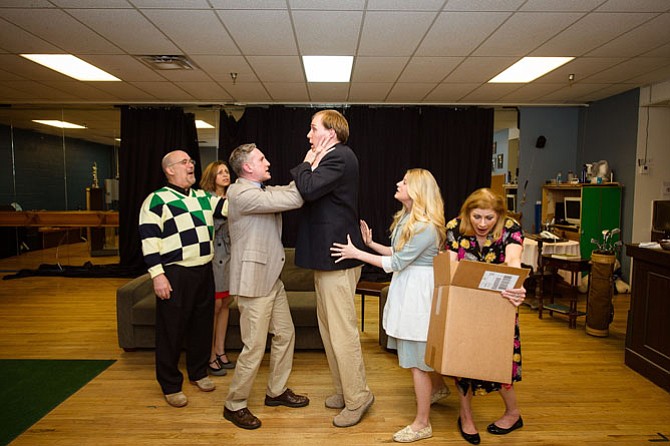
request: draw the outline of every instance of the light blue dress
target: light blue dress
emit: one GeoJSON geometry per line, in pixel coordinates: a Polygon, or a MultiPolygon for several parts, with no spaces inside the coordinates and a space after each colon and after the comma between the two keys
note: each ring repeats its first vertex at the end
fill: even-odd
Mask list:
{"type": "MultiPolygon", "coordinates": [[[[434,285],[433,272],[433,258],[438,254],[438,233],[433,225],[426,223],[417,223],[417,233],[398,251],[394,250],[392,256],[382,256],[382,267],[387,272],[393,272],[387,300],[384,310],[382,322],[389,339],[388,347],[398,349],[399,365],[404,368],[418,368],[425,371],[433,371],[426,363],[424,359],[434,285]]],[[[391,241],[394,246],[409,216],[405,216],[394,230],[391,241]]]]}

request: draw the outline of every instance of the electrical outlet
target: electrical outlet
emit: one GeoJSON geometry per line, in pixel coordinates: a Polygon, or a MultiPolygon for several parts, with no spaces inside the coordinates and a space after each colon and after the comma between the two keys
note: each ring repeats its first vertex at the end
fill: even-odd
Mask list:
{"type": "Polygon", "coordinates": [[[649,168],[648,164],[645,164],[638,166],[638,173],[642,175],[647,175],[649,172],[649,168]]]}

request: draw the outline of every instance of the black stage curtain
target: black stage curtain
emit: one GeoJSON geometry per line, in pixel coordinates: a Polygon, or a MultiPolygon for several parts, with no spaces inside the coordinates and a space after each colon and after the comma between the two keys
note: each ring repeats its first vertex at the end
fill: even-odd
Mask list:
{"type": "MultiPolygon", "coordinates": [[[[418,167],[429,169],[440,186],[445,202],[446,220],[456,216],[464,199],[475,189],[490,186],[493,131],[493,108],[453,108],[428,106],[395,107],[352,106],[339,110],[346,116],[350,127],[349,145],[358,156],[360,164],[360,193],[359,202],[360,216],[373,228],[373,237],[378,242],[388,244],[390,234],[388,230],[393,214],[401,207],[393,197],[397,183],[408,169],[418,167]]],[[[312,115],[319,109],[303,107],[270,106],[266,107],[248,107],[237,125],[232,125],[229,118],[223,112],[220,128],[227,127],[220,140],[220,155],[224,161],[238,144],[255,142],[271,163],[272,184],[285,184],[291,180],[289,169],[301,162],[309,146],[307,136],[312,115]]],[[[295,246],[298,212],[285,212],[283,238],[284,246],[295,246]]]]}
{"type": "Polygon", "coordinates": [[[201,175],[200,156],[195,125],[195,115],[183,112],[181,107],[157,108],[140,108],[125,106],[121,108],[121,143],[119,153],[120,180],[119,185],[119,246],[120,264],[125,267],[145,271],[146,267],[143,260],[138,229],[139,211],[142,203],[149,194],[167,183],[160,164],[164,155],[173,150],[181,149],[188,153],[196,162],[196,177],[199,182],[201,175]]]}

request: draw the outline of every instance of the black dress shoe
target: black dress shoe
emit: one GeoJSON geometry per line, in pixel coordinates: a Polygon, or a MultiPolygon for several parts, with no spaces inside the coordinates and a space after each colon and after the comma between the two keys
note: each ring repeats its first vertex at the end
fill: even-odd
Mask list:
{"type": "Polygon", "coordinates": [[[309,399],[305,396],[295,394],[291,389],[287,388],[282,394],[276,397],[271,397],[266,394],[265,401],[265,405],[270,406],[279,406],[281,405],[294,408],[303,407],[307,406],[309,403],[309,399]]]}
{"type": "Polygon", "coordinates": [[[520,415],[518,419],[510,428],[505,429],[498,426],[493,423],[487,426],[487,431],[492,434],[497,435],[504,435],[509,433],[519,428],[523,427],[523,421],[520,415]]]}
{"type": "Polygon", "coordinates": [[[230,410],[225,407],[223,414],[226,420],[230,421],[238,427],[245,429],[251,430],[259,428],[261,425],[261,421],[250,412],[247,408],[243,408],[239,410],[235,411],[230,410]]]}
{"type": "Polygon", "coordinates": [[[477,445],[480,443],[481,439],[479,433],[474,434],[470,434],[466,433],[463,431],[460,417],[458,419],[458,427],[461,435],[465,440],[471,444],[477,445]]]}

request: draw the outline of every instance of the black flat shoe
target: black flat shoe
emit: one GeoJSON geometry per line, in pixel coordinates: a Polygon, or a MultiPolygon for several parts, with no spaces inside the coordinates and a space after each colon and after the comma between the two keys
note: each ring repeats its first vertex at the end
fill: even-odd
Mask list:
{"type": "Polygon", "coordinates": [[[471,444],[477,445],[480,443],[481,439],[479,433],[474,434],[470,434],[466,433],[462,430],[461,420],[459,416],[458,421],[458,427],[461,435],[465,440],[471,444]]]}
{"type": "Polygon", "coordinates": [[[219,362],[219,365],[224,369],[234,369],[235,367],[235,362],[233,361],[223,361],[222,357],[226,355],[226,359],[228,359],[226,353],[225,353],[221,355],[216,354],[216,357],[219,362]]]}
{"type": "Polygon", "coordinates": [[[493,423],[487,426],[487,431],[492,434],[497,435],[505,435],[519,428],[523,427],[523,421],[520,415],[518,419],[510,428],[505,429],[498,426],[493,423]]]}

